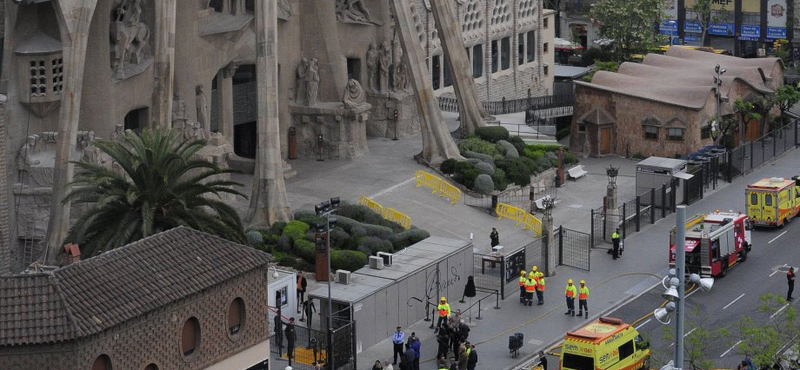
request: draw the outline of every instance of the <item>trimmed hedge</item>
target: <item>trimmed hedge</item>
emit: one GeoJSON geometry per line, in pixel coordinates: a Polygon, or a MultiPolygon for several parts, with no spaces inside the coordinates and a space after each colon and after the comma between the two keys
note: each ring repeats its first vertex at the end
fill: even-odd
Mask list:
{"type": "Polygon", "coordinates": [[[334,250],[331,251],[331,267],[333,271],[340,269],[351,271],[355,271],[363,267],[367,264],[367,257],[363,252],[352,250],[334,250]]]}
{"type": "Polygon", "coordinates": [[[381,239],[386,240],[390,239],[394,233],[391,228],[379,225],[367,224],[362,224],[365,230],[368,237],[376,237],[381,239]]]}
{"type": "Polygon", "coordinates": [[[423,240],[431,236],[426,230],[415,228],[410,229],[394,235],[391,241],[394,247],[394,251],[398,251],[423,240]]]}
{"type": "Polygon", "coordinates": [[[461,153],[472,152],[480,153],[485,154],[492,156],[499,155],[498,149],[494,143],[488,141],[482,140],[479,138],[473,137],[462,140],[458,144],[458,148],[461,153]]]}
{"type": "Polygon", "coordinates": [[[538,164],[533,159],[526,157],[520,157],[519,160],[526,165],[529,170],[532,174],[538,173],[538,164]]]}
{"type": "Polygon", "coordinates": [[[256,248],[264,244],[264,238],[262,234],[258,230],[252,229],[247,231],[245,235],[249,246],[256,248]]]}
{"type": "Polygon", "coordinates": [[[527,144],[524,141],[521,137],[517,136],[511,136],[508,140],[515,148],[521,156],[527,144]]]}
{"type": "Polygon", "coordinates": [[[490,175],[494,173],[495,169],[495,167],[491,164],[484,162],[480,161],[479,163],[475,164],[475,169],[477,169],[480,173],[490,175]]]}
{"type": "Polygon", "coordinates": [[[487,126],[476,128],[475,133],[478,137],[488,142],[495,143],[500,140],[508,140],[510,135],[507,129],[501,126],[487,126]]]}
{"type": "Polygon", "coordinates": [[[493,181],[495,186],[495,190],[501,191],[506,189],[510,182],[507,178],[505,172],[501,169],[497,168],[492,176],[493,181]]]}
{"type": "Polygon", "coordinates": [[[494,166],[495,165],[494,160],[494,158],[490,155],[475,152],[469,151],[467,151],[460,154],[466,158],[474,158],[490,164],[494,166]]]}
{"type": "Polygon", "coordinates": [[[270,227],[268,231],[269,234],[281,235],[283,230],[287,224],[286,222],[279,221],[274,223],[270,227]]]}
{"type": "Polygon", "coordinates": [[[382,216],[376,213],[367,207],[359,204],[343,204],[337,209],[336,214],[339,216],[347,217],[362,223],[379,224],[383,220],[382,216]]]}
{"type": "Polygon", "coordinates": [[[447,158],[449,159],[444,160],[440,166],[440,171],[445,174],[451,175],[455,173],[456,163],[457,165],[458,161],[452,158],[447,158]]]}
{"type": "Polygon", "coordinates": [[[283,235],[278,238],[276,246],[279,251],[286,252],[291,252],[293,243],[291,238],[287,235],[283,235]]]}
{"type": "Polygon", "coordinates": [[[388,240],[387,240],[372,236],[367,236],[369,237],[362,238],[359,243],[358,250],[368,255],[377,255],[377,252],[393,252],[393,244],[388,240]]]}
{"type": "Polygon", "coordinates": [[[499,140],[496,144],[504,154],[506,158],[518,158],[519,154],[516,149],[510,142],[503,140],[499,140]]]}
{"type": "Polygon", "coordinates": [[[315,262],[316,253],[315,248],[315,243],[304,239],[295,240],[293,250],[297,256],[302,258],[307,261],[311,263],[315,262]]]}
{"type": "Polygon", "coordinates": [[[291,240],[295,241],[299,239],[304,239],[307,232],[311,227],[307,224],[298,220],[294,220],[289,222],[283,230],[283,235],[288,236],[291,240]]]}
{"type": "Polygon", "coordinates": [[[495,187],[492,178],[489,174],[482,173],[475,178],[474,185],[474,190],[482,194],[489,194],[493,191],[495,187]]]}
{"type": "Polygon", "coordinates": [[[514,158],[512,159],[503,159],[496,161],[497,167],[502,169],[506,173],[506,177],[512,182],[520,186],[526,186],[530,184],[530,178],[532,174],[527,165],[519,158],[514,158]]]}

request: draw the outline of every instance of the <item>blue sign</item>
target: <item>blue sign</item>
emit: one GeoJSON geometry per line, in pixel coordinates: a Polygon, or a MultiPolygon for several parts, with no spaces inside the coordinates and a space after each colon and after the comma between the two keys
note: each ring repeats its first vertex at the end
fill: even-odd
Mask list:
{"type": "Polygon", "coordinates": [[[698,21],[688,21],[688,20],[684,22],[684,31],[690,33],[702,33],[702,27],[700,22],[698,21]]]}
{"type": "Polygon", "coordinates": [[[741,34],[739,38],[741,40],[758,41],[760,35],[760,26],[750,25],[741,25],[741,34]]]}
{"type": "Polygon", "coordinates": [[[711,23],[708,29],[708,33],[711,35],[728,36],[734,36],[734,24],[720,23],[711,23]]]}
{"type": "Polygon", "coordinates": [[[767,33],[766,37],[769,39],[786,39],[787,37],[787,32],[785,27],[767,27],[767,33]]]}
{"type": "Polygon", "coordinates": [[[684,42],[688,42],[686,43],[692,42],[690,43],[698,42],[699,40],[697,36],[693,36],[687,35],[684,38],[684,42]]]}
{"type": "Polygon", "coordinates": [[[675,20],[671,20],[667,19],[669,20],[664,20],[660,25],[659,29],[659,33],[663,35],[667,35],[676,36],[678,33],[677,21],[675,20]]]}

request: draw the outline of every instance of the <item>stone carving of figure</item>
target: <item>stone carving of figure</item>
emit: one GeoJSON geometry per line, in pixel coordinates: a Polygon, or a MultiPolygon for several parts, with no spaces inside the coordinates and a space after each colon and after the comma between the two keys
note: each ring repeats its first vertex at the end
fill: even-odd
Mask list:
{"type": "Polygon", "coordinates": [[[366,98],[364,91],[358,81],[354,79],[350,79],[348,82],[343,94],[343,98],[342,98],[345,108],[351,109],[355,109],[360,107],[365,104],[366,98]]]}
{"type": "Polygon", "coordinates": [[[292,11],[291,4],[287,1],[289,0],[278,0],[278,18],[284,20],[288,20],[292,17],[293,13],[292,11]]]}
{"type": "Polygon", "coordinates": [[[306,82],[307,97],[306,104],[307,106],[312,107],[317,104],[317,98],[319,89],[319,85],[320,81],[318,59],[313,57],[310,62],[308,71],[305,78],[306,82]]]}
{"type": "Polygon", "coordinates": [[[123,140],[124,128],[123,124],[117,124],[115,127],[114,133],[113,131],[110,136],[111,140],[119,141],[123,140]]]}
{"type": "Polygon", "coordinates": [[[376,23],[372,19],[366,7],[361,0],[337,0],[336,7],[336,15],[338,21],[350,23],[372,24],[376,23]]]}
{"type": "Polygon", "coordinates": [[[379,61],[380,76],[379,80],[380,86],[380,91],[384,92],[389,89],[389,71],[392,57],[391,53],[391,49],[388,41],[384,41],[381,49],[379,61]]]}
{"type": "Polygon", "coordinates": [[[367,72],[367,89],[374,91],[378,89],[375,82],[378,65],[379,52],[376,43],[372,42],[369,47],[367,54],[366,60],[367,72]]]}
{"type": "Polygon", "coordinates": [[[196,85],[196,99],[197,121],[202,129],[208,129],[209,108],[206,96],[203,90],[203,84],[196,85]]]}
{"type": "Polygon", "coordinates": [[[102,165],[102,160],[100,150],[95,146],[91,143],[94,141],[94,132],[90,132],[81,139],[79,143],[82,150],[82,155],[81,160],[86,163],[98,165],[102,165]]]}
{"type": "Polygon", "coordinates": [[[139,65],[149,54],[149,43],[150,31],[147,25],[142,22],[142,16],[144,4],[144,0],[123,0],[121,4],[117,7],[115,12],[116,16],[111,23],[110,34],[111,34],[112,52],[111,58],[112,62],[112,66],[115,70],[115,78],[121,79],[125,79],[125,68],[126,64],[130,64],[139,65]]]}
{"type": "Polygon", "coordinates": [[[393,77],[394,86],[393,87],[395,91],[404,91],[408,89],[408,78],[407,78],[405,65],[401,62],[393,68],[394,79],[393,77]]]}
{"type": "Polygon", "coordinates": [[[394,37],[392,41],[392,65],[396,66],[402,63],[403,49],[397,32],[395,32],[394,37]]]}
{"type": "Polygon", "coordinates": [[[296,74],[295,97],[295,103],[301,104],[306,95],[306,75],[308,71],[309,67],[309,62],[307,58],[303,58],[297,68],[296,74]]]}
{"type": "Polygon", "coordinates": [[[197,122],[185,121],[182,132],[184,140],[201,140],[206,139],[206,133],[203,127],[197,122]]]}
{"type": "Polygon", "coordinates": [[[34,165],[38,165],[40,162],[39,160],[33,159],[33,155],[37,152],[37,144],[39,139],[38,135],[29,135],[25,143],[18,152],[17,165],[19,171],[24,172],[28,170],[28,168],[34,165]]]}
{"type": "Polygon", "coordinates": [[[187,119],[186,112],[186,104],[183,100],[180,93],[176,92],[173,99],[172,114],[171,120],[173,127],[177,127],[182,126],[187,119]]]}

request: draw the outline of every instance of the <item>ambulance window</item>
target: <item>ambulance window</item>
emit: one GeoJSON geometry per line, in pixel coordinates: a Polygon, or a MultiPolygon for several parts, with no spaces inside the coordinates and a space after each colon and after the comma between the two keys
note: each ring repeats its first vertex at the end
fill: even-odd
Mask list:
{"type": "Polygon", "coordinates": [[[765,194],[764,197],[765,205],[768,206],[772,206],[772,195],[768,194],[765,194]]]}
{"type": "Polygon", "coordinates": [[[751,193],[750,200],[751,205],[758,205],[758,193],[751,193]]]}
{"type": "Polygon", "coordinates": [[[563,358],[563,368],[567,369],[580,370],[594,370],[594,365],[593,358],[584,356],[567,353],[564,353],[563,358]]]}
{"type": "Polygon", "coordinates": [[[619,347],[619,360],[623,360],[630,356],[634,353],[634,347],[633,340],[630,340],[619,347]]]}

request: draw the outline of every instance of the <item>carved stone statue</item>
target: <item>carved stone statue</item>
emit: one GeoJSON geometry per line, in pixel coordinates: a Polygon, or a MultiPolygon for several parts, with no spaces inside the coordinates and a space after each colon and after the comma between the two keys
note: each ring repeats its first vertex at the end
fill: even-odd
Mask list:
{"type": "Polygon", "coordinates": [[[305,80],[306,82],[307,95],[306,106],[312,107],[316,105],[317,101],[320,80],[319,71],[318,58],[312,58],[309,65],[305,80]]]}
{"type": "Polygon", "coordinates": [[[376,83],[375,83],[378,66],[379,53],[376,43],[372,42],[369,47],[367,54],[366,60],[367,72],[367,89],[375,91],[379,89],[376,83]]]}
{"type": "Polygon", "coordinates": [[[391,50],[390,46],[388,41],[384,41],[381,49],[379,61],[380,76],[379,80],[380,86],[380,91],[384,92],[389,89],[389,72],[392,59],[391,50]]]}
{"type": "Polygon", "coordinates": [[[298,104],[302,104],[304,99],[306,96],[306,75],[308,71],[309,67],[309,62],[307,58],[303,58],[297,68],[296,74],[295,95],[294,101],[298,104]]]}
{"type": "Polygon", "coordinates": [[[110,136],[111,140],[120,141],[123,139],[124,129],[124,125],[122,124],[117,124],[115,127],[114,133],[113,131],[110,136]]]}
{"type": "Polygon", "coordinates": [[[81,160],[84,162],[97,165],[102,165],[103,163],[102,157],[99,148],[93,145],[94,137],[94,132],[89,132],[86,136],[82,137],[79,141],[79,145],[82,151],[82,155],[81,160]]]}
{"type": "Polygon", "coordinates": [[[196,85],[196,99],[197,121],[201,128],[205,129],[209,127],[208,125],[209,113],[209,108],[206,95],[203,91],[203,84],[196,85]]]}
{"type": "Polygon", "coordinates": [[[343,98],[342,98],[345,108],[351,109],[355,109],[360,107],[364,105],[366,101],[366,97],[363,89],[358,81],[354,79],[350,79],[348,82],[343,94],[343,98]]]}
{"type": "Polygon", "coordinates": [[[33,158],[33,156],[37,151],[37,146],[39,138],[38,135],[29,135],[25,143],[19,150],[17,156],[17,167],[20,172],[21,176],[23,172],[27,172],[28,168],[34,165],[40,164],[40,161],[33,158]]]}
{"type": "Polygon", "coordinates": [[[371,24],[378,24],[372,20],[368,10],[361,0],[337,0],[336,5],[336,15],[338,21],[348,23],[371,24]]]}
{"type": "Polygon", "coordinates": [[[287,1],[289,0],[278,0],[278,19],[284,20],[287,21],[292,17],[293,13],[291,6],[291,4],[287,1]]]}
{"type": "Polygon", "coordinates": [[[180,93],[176,92],[173,98],[172,115],[171,120],[173,127],[178,127],[182,125],[188,118],[186,115],[186,104],[182,98],[180,93]]]}
{"type": "Polygon", "coordinates": [[[115,78],[120,79],[125,79],[125,69],[127,64],[132,64],[137,65],[141,63],[149,56],[150,52],[149,43],[150,31],[147,25],[142,22],[141,18],[143,10],[144,0],[122,0],[122,2],[115,11],[115,17],[111,24],[110,31],[112,49],[111,59],[112,63],[112,67],[115,71],[115,78]]]}
{"type": "Polygon", "coordinates": [[[393,84],[394,82],[393,89],[396,91],[404,91],[408,89],[408,77],[407,77],[405,65],[401,62],[393,68],[393,84]]]}
{"type": "Polygon", "coordinates": [[[392,41],[392,63],[395,67],[402,63],[403,52],[400,40],[399,41],[399,36],[397,32],[395,32],[394,37],[392,41]]]}

